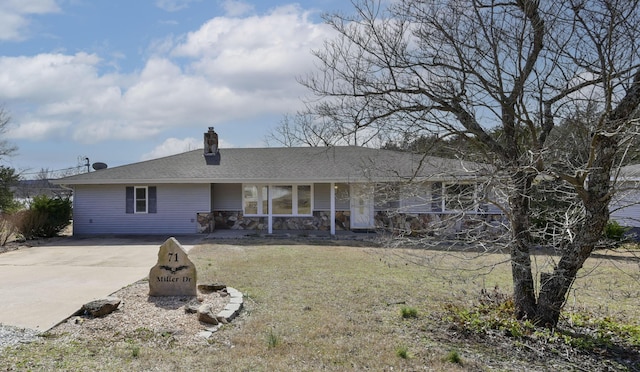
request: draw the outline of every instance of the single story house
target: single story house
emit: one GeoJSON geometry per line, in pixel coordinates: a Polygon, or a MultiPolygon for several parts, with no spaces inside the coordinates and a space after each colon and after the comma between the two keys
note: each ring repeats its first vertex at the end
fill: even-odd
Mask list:
{"type": "Polygon", "coordinates": [[[463,211],[466,217],[451,221],[451,228],[462,229],[469,218],[476,217],[484,221],[501,216],[500,211],[484,201],[484,190],[478,181],[481,174],[488,174],[485,165],[389,150],[352,146],[218,149],[218,138],[212,127],[204,135],[204,148],[170,156],[58,179],[53,182],[73,189],[73,229],[75,235],[118,234],[176,234],[209,233],[219,229],[251,229],[272,233],[277,230],[323,230],[333,235],[338,230],[348,230],[385,228],[404,232],[424,231],[463,211]]]}

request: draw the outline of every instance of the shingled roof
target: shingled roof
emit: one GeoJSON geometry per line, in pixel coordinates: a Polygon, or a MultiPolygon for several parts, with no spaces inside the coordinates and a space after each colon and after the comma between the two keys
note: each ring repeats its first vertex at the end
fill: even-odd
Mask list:
{"type": "Polygon", "coordinates": [[[212,161],[211,156],[204,156],[202,149],[165,157],[63,178],[53,181],[57,184],[69,185],[96,184],[207,183],[265,183],[277,181],[294,183],[307,182],[328,182],[397,181],[410,178],[427,179],[433,181],[472,178],[486,173],[486,167],[480,164],[436,157],[429,157],[405,152],[349,146],[336,147],[237,148],[220,149],[218,161],[212,161]]]}

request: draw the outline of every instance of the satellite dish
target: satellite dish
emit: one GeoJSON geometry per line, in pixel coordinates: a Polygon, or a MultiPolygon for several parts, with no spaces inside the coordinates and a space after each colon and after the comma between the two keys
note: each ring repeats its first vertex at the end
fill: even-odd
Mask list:
{"type": "Polygon", "coordinates": [[[99,170],[106,169],[108,167],[106,163],[100,162],[96,162],[92,164],[93,169],[97,171],[99,170]]]}

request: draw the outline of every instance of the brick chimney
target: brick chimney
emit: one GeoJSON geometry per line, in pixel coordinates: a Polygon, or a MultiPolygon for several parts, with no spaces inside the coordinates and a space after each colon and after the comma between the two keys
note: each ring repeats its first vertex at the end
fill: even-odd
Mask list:
{"type": "Polygon", "coordinates": [[[218,153],[218,134],[215,132],[213,127],[209,127],[207,132],[204,133],[204,156],[216,156],[218,153]]]}

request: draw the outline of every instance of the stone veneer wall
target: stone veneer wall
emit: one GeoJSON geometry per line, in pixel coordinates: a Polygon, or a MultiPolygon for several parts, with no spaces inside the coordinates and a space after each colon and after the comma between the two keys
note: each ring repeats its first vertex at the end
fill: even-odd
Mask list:
{"type": "Polygon", "coordinates": [[[242,211],[217,211],[213,212],[214,216],[215,228],[218,229],[251,230],[268,230],[267,221],[267,217],[244,217],[242,211]]]}
{"type": "MultiPolygon", "coordinates": [[[[330,212],[326,211],[314,211],[312,217],[273,217],[273,230],[313,230],[330,231],[330,212]]],[[[244,217],[241,211],[218,211],[213,212],[215,225],[215,229],[255,230],[268,230],[267,217],[244,217]]],[[[350,211],[336,211],[336,230],[350,230],[350,211]]]]}
{"type": "Polygon", "coordinates": [[[203,212],[199,212],[197,215],[197,223],[198,233],[212,233],[215,228],[214,221],[214,217],[212,213],[203,212]]]}
{"type": "MultiPolygon", "coordinates": [[[[432,214],[414,214],[396,213],[384,211],[377,211],[375,215],[375,225],[377,229],[389,231],[393,233],[416,236],[423,235],[430,235],[442,233],[452,233],[469,232],[473,233],[488,232],[500,232],[504,223],[504,216],[497,214],[469,214],[465,215],[436,213],[432,214]]],[[[215,229],[256,230],[268,230],[267,217],[244,217],[241,211],[217,211],[210,214],[197,214],[201,232],[212,232],[207,227],[215,222],[215,229]]],[[[329,211],[314,211],[312,217],[273,217],[273,230],[311,230],[330,231],[329,211]]],[[[336,230],[350,230],[350,211],[335,211],[336,230]]]]}
{"type": "Polygon", "coordinates": [[[454,234],[463,232],[472,234],[485,233],[500,233],[504,231],[505,222],[502,214],[446,214],[442,213],[422,214],[397,213],[385,211],[376,211],[375,218],[376,229],[386,230],[398,234],[417,236],[428,236],[436,234],[454,234]]]}

